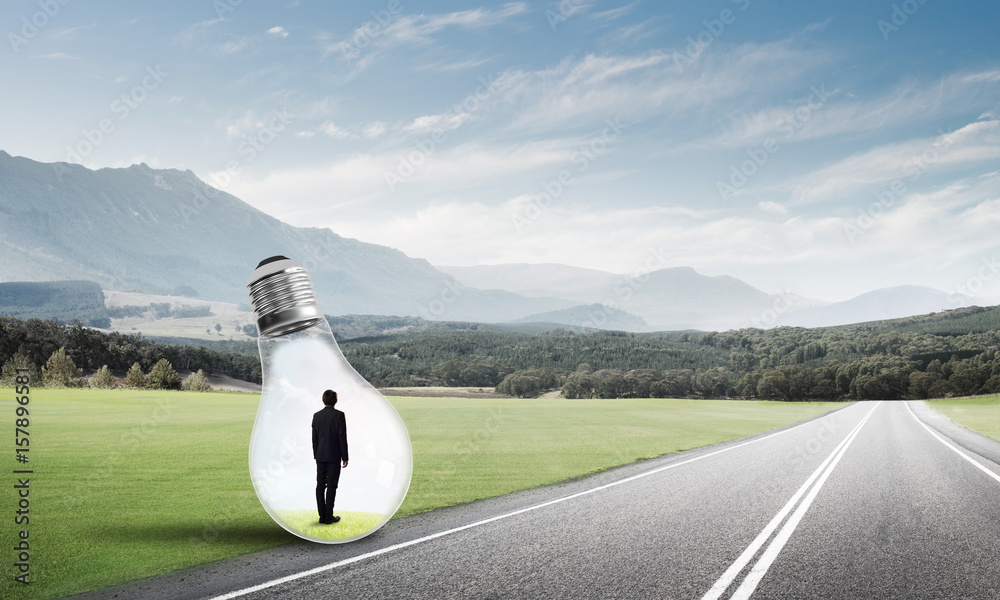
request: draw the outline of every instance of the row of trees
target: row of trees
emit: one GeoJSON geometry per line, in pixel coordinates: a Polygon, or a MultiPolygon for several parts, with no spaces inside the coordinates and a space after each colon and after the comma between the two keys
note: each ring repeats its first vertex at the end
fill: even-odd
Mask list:
{"type": "MultiPolygon", "coordinates": [[[[610,398],[660,396],[704,398],[740,397],[790,400],[876,398],[920,398],[1000,392],[996,351],[1000,346],[1000,309],[969,309],[900,321],[814,329],[782,327],[768,330],[746,329],[723,332],[638,334],[610,331],[579,334],[562,328],[535,334],[458,324],[431,327],[407,321],[399,325],[415,329],[404,334],[372,336],[341,341],[344,355],[359,373],[376,386],[409,386],[432,385],[491,387],[514,396],[533,396],[545,390],[561,389],[565,396],[610,398]]],[[[22,351],[28,363],[40,366],[62,347],[76,365],[90,372],[106,365],[112,373],[124,373],[137,363],[144,374],[162,360],[183,369],[225,374],[242,380],[260,382],[260,365],[255,342],[215,342],[211,348],[160,344],[135,335],[103,334],[83,327],[33,319],[22,321],[0,316],[0,362],[22,351]]],[[[362,332],[382,330],[387,324],[377,320],[355,324],[344,316],[336,321],[339,327],[362,332]]]]}
{"type": "Polygon", "coordinates": [[[80,324],[64,325],[51,320],[28,319],[22,320],[0,315],[0,365],[18,353],[23,353],[30,365],[44,365],[52,354],[62,347],[78,367],[86,371],[95,371],[106,365],[114,373],[124,373],[136,362],[146,374],[162,359],[179,369],[225,375],[238,379],[257,383],[261,383],[261,367],[255,344],[249,343],[232,349],[227,345],[220,344],[217,349],[196,346],[159,343],[134,334],[130,335],[117,332],[106,334],[88,328],[80,324]]]}
{"type": "Polygon", "coordinates": [[[496,388],[498,392],[520,397],[530,397],[549,389],[560,389],[566,398],[735,398],[792,401],[854,399],[920,399],[1000,393],[1000,355],[993,349],[967,359],[953,357],[943,362],[939,358],[926,363],[882,354],[844,363],[832,361],[817,367],[786,365],[739,374],[727,368],[658,370],[652,369],[617,370],[611,369],[592,370],[589,364],[583,364],[569,374],[550,368],[518,370],[508,375],[496,388]]]}
{"type": "Polygon", "coordinates": [[[170,303],[164,302],[160,303],[152,303],[145,305],[128,305],[108,307],[107,312],[111,318],[143,317],[149,314],[155,319],[178,318],[191,318],[212,316],[210,305],[195,306],[185,305],[175,306],[170,303]]]}
{"type": "Polygon", "coordinates": [[[5,361],[0,369],[0,383],[13,386],[16,375],[27,373],[33,386],[58,387],[83,387],[110,388],[121,387],[143,389],[185,389],[195,391],[207,391],[211,390],[206,373],[200,369],[183,381],[169,361],[160,358],[146,374],[138,362],[134,363],[128,370],[120,384],[108,365],[102,365],[91,377],[84,377],[82,371],[68,354],[65,347],[61,347],[51,355],[39,371],[23,348],[5,361]]]}

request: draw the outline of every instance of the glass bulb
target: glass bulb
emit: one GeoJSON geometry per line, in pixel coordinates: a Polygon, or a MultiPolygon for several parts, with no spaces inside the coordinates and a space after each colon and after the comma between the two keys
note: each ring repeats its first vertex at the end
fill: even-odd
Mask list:
{"type": "Polygon", "coordinates": [[[392,405],[351,367],[338,347],[328,323],[317,305],[309,273],[299,264],[280,255],[260,262],[247,287],[258,322],[258,342],[262,365],[262,394],[250,442],[249,466],[254,489],[263,506],[275,522],[299,537],[322,543],[341,543],[355,540],[374,532],[394,515],[408,491],[412,470],[412,452],[405,425],[392,405]],[[317,468],[312,446],[312,416],[323,408],[323,392],[329,389],[338,392],[336,408],[345,414],[349,462],[342,470],[336,492],[333,515],[341,517],[338,523],[321,525],[316,496],[317,468]]]}

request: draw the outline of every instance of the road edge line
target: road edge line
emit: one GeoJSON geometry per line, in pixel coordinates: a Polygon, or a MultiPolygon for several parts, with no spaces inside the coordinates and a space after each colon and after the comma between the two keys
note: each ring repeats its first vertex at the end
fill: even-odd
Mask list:
{"type": "Polygon", "coordinates": [[[955,452],[963,458],[995,480],[1000,484],[1000,476],[987,468],[983,465],[966,454],[937,434],[913,412],[909,405],[909,401],[905,401],[904,404],[913,418],[933,436],[946,446],[955,452]]]}
{"type": "Polygon", "coordinates": [[[810,424],[849,407],[848,405],[817,418],[813,418],[793,426],[725,448],[689,459],[669,464],[619,480],[517,510],[411,540],[303,571],[220,595],[208,597],[208,600],[229,600],[334,569],[367,559],[472,528],[570,500],[665,471],[780,435],[810,424]]]}

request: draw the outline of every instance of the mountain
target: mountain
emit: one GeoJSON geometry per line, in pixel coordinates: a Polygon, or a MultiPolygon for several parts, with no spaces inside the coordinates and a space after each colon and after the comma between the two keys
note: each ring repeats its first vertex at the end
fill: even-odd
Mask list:
{"type": "Polygon", "coordinates": [[[615,307],[626,309],[643,317],[653,328],[672,330],[697,329],[720,330],[751,326],[754,320],[759,320],[774,305],[774,297],[737,279],[727,276],[705,276],[688,267],[660,269],[651,273],[643,280],[637,279],[623,285],[616,285],[611,301],[615,307]]]}
{"type": "MultiPolygon", "coordinates": [[[[947,294],[927,287],[905,286],[875,290],[844,302],[829,303],[788,293],[770,295],[739,280],[728,276],[706,277],[689,268],[671,268],[659,270],[639,278],[557,264],[507,264],[473,267],[438,267],[466,285],[502,289],[528,296],[563,298],[584,305],[602,303],[638,316],[648,323],[646,330],[679,330],[686,329],[715,330],[745,327],[771,327],[780,325],[816,327],[884,320],[928,313],[962,306],[950,301],[947,294]]],[[[564,312],[560,316],[545,315],[551,321],[569,320],[564,312]]]]}
{"type": "Polygon", "coordinates": [[[464,285],[481,289],[501,289],[529,297],[555,297],[582,303],[595,303],[605,301],[616,283],[627,278],[623,276],[604,271],[550,263],[528,264],[485,265],[469,267],[437,266],[438,269],[453,276],[464,285]]]}
{"type": "MultiPolygon", "coordinates": [[[[777,298],[734,278],[726,276],[708,277],[688,267],[666,268],[637,277],[556,264],[509,264],[471,267],[438,267],[466,285],[498,288],[528,296],[553,297],[571,300],[582,305],[604,304],[614,310],[625,311],[644,320],[649,325],[639,330],[725,329],[750,326],[775,304],[777,298]]],[[[560,321],[548,315],[546,320],[560,321]]]]}
{"type": "Polygon", "coordinates": [[[779,324],[806,327],[818,327],[844,325],[854,323],[894,319],[937,312],[959,307],[946,293],[928,287],[914,286],[899,286],[871,291],[849,300],[830,304],[826,306],[805,308],[787,313],[778,319],[779,324]]]}
{"type": "Polygon", "coordinates": [[[422,259],[412,259],[398,250],[342,237],[328,229],[292,227],[254,208],[230,194],[212,188],[189,171],[153,169],[144,164],[118,169],[91,170],[79,165],[63,163],[46,164],[0,152],[0,246],[5,260],[0,261],[0,281],[92,280],[105,289],[128,290],[247,303],[245,285],[259,260],[279,253],[294,258],[310,269],[323,310],[329,314],[371,313],[422,316],[428,319],[506,321],[537,313],[572,307],[575,303],[557,298],[526,298],[504,290],[485,291],[463,286],[422,259]]]}
{"type": "Polygon", "coordinates": [[[91,281],[55,281],[51,282],[16,282],[0,283],[0,314],[6,314],[23,320],[31,318],[55,319],[63,324],[78,320],[84,324],[95,327],[108,327],[110,323],[109,313],[104,302],[104,295],[99,285],[91,281]]]}
{"type": "Polygon", "coordinates": [[[610,330],[621,330],[637,332],[647,330],[648,326],[643,318],[637,315],[601,304],[582,305],[571,308],[528,316],[518,320],[520,322],[556,323],[587,328],[594,328],[610,330]]]}
{"type": "Polygon", "coordinates": [[[637,277],[555,264],[527,264],[436,268],[426,261],[409,257],[398,250],[342,237],[328,229],[292,227],[199,180],[191,171],[153,169],[143,163],[126,168],[92,170],[68,163],[42,163],[0,152],[0,281],[90,280],[107,290],[133,291],[247,304],[245,284],[258,261],[279,253],[300,261],[310,270],[324,312],[331,315],[362,314],[417,316],[431,320],[492,322],[533,321],[577,326],[589,324],[596,304],[608,318],[605,328],[640,330],[707,330],[784,325],[818,326],[879,320],[958,307],[939,291],[911,286],[880,290],[832,305],[787,294],[771,295],[729,276],[708,277],[686,267],[663,269],[637,277]]]}

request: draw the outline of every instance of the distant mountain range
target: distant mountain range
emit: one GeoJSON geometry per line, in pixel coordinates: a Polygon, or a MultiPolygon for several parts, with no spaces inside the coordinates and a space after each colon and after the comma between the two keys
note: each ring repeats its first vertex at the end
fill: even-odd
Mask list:
{"type": "Polygon", "coordinates": [[[948,294],[928,287],[914,286],[900,286],[881,289],[866,293],[849,300],[818,307],[805,307],[779,316],[776,322],[781,325],[792,325],[806,327],[815,327],[892,319],[915,315],[919,315],[957,308],[964,306],[950,300],[948,294]]]}
{"type": "Polygon", "coordinates": [[[539,322],[608,329],[649,330],[715,330],[782,325],[822,326],[906,316],[957,307],[940,291],[912,286],[871,292],[849,301],[832,304],[796,296],[768,294],[732,277],[706,277],[689,268],[666,268],[637,279],[602,271],[550,264],[529,264],[438,268],[390,248],[342,237],[328,229],[292,227],[199,180],[191,171],[153,169],[143,163],[126,168],[93,170],[67,163],[46,164],[0,152],[0,281],[92,280],[105,289],[142,292],[246,304],[246,281],[259,260],[277,254],[288,255],[309,267],[324,312],[330,315],[362,314],[413,316],[442,321],[509,322],[539,322]]]}
{"type": "MultiPolygon", "coordinates": [[[[768,294],[741,281],[727,276],[710,277],[699,274],[691,268],[665,268],[638,279],[602,271],[555,264],[508,264],[470,267],[438,266],[467,286],[502,289],[527,296],[560,298],[582,304],[601,303],[643,320],[647,330],[721,330],[745,327],[799,326],[808,327],[830,326],[919,315],[963,306],[952,301],[947,294],[927,287],[906,286],[876,290],[843,302],[831,303],[792,294],[768,294]]],[[[558,320],[559,313],[527,317],[539,320],[558,320]]],[[[560,321],[580,325],[577,319],[560,321]]]]}
{"type": "Polygon", "coordinates": [[[532,314],[573,307],[574,302],[553,298],[527,298],[502,290],[484,291],[463,286],[422,259],[413,259],[397,250],[342,237],[327,229],[291,227],[231,195],[208,186],[189,171],[153,169],[144,164],[118,169],[91,170],[78,165],[63,163],[46,164],[0,152],[0,281],[93,280],[106,289],[129,290],[246,303],[245,283],[260,260],[279,253],[294,258],[310,269],[324,312],[334,315],[352,313],[410,315],[449,320],[510,321],[532,314]]]}

